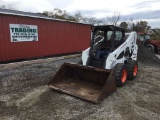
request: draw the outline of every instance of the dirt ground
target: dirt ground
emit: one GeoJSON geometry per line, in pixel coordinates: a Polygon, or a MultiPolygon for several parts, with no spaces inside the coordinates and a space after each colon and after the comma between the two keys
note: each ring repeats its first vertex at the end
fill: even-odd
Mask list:
{"type": "Polygon", "coordinates": [[[57,69],[65,62],[71,62],[75,63],[80,60],[80,57],[75,57],[62,60],[50,61],[44,61],[40,63],[24,64],[17,67],[12,67],[10,68],[6,65],[0,65],[0,120],[108,120],[160,120],[160,64],[154,62],[155,58],[153,61],[149,61],[150,65],[146,61],[148,60],[139,59],[139,72],[137,78],[133,81],[128,81],[126,85],[122,88],[118,88],[117,92],[113,94],[107,98],[99,104],[95,104],[84,101],[78,98],[73,97],[60,92],[58,92],[48,88],[46,85],[50,80],[52,76],[56,73],[57,69]]]}

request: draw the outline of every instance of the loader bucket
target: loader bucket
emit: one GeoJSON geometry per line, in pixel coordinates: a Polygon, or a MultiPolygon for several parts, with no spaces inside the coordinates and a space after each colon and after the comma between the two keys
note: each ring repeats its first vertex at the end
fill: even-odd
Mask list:
{"type": "Polygon", "coordinates": [[[75,64],[65,63],[64,63],[52,79],[48,85],[49,87],[62,92],[81,98],[85,100],[90,101],[94,103],[98,103],[105,98],[116,91],[116,84],[113,75],[113,71],[107,70],[91,67],[84,66],[75,64]]]}

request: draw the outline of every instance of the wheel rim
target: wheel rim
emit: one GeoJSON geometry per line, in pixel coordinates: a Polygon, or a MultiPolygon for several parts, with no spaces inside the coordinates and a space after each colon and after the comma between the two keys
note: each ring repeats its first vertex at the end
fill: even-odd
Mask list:
{"type": "Polygon", "coordinates": [[[123,84],[126,80],[127,76],[127,70],[125,68],[122,72],[121,82],[122,80],[123,84]]]}
{"type": "Polygon", "coordinates": [[[136,65],[134,66],[133,75],[136,76],[138,71],[138,66],[136,65]]]}

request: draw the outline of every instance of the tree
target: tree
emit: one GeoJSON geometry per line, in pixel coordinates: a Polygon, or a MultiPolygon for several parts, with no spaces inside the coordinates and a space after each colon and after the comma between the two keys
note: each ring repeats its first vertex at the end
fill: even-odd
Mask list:
{"type": "Polygon", "coordinates": [[[107,17],[102,18],[98,19],[100,20],[102,25],[108,25],[108,21],[107,17]]]}
{"type": "Polygon", "coordinates": [[[99,18],[99,23],[102,25],[106,25],[110,24],[111,25],[115,25],[115,27],[120,19],[120,13],[118,12],[113,12],[113,15],[104,17],[100,19],[99,18]]]}
{"type": "Polygon", "coordinates": [[[56,8],[51,11],[45,11],[41,14],[48,16],[59,19],[72,21],[76,21],[77,20],[73,17],[75,16],[70,15],[66,10],[63,10],[56,8]]]}
{"type": "Polygon", "coordinates": [[[130,21],[127,21],[128,26],[127,27],[129,31],[133,31],[134,26],[134,22],[133,18],[130,18],[130,21]]]}
{"type": "Polygon", "coordinates": [[[16,8],[15,9],[15,4],[14,3],[10,4],[4,4],[6,3],[2,0],[0,0],[0,8],[4,9],[8,9],[15,10],[16,8]]]}
{"type": "Polygon", "coordinates": [[[80,11],[76,11],[78,12],[75,12],[74,17],[77,23],[78,22],[83,22],[84,17],[82,15],[80,11]]]}
{"type": "Polygon", "coordinates": [[[160,29],[159,28],[155,28],[150,30],[154,31],[153,32],[152,35],[152,39],[159,40],[160,40],[160,29]]]}
{"type": "Polygon", "coordinates": [[[150,26],[149,26],[147,21],[141,21],[143,20],[139,21],[134,21],[132,17],[130,20],[130,21],[127,22],[128,26],[129,27],[127,27],[129,31],[143,32],[145,32],[152,27],[150,26]]]}
{"type": "Polygon", "coordinates": [[[76,22],[86,23],[87,24],[98,25],[102,24],[103,21],[100,19],[98,19],[94,17],[87,17],[82,15],[80,11],[77,11],[74,16],[74,17],[76,20],[76,22]]]}
{"type": "Polygon", "coordinates": [[[147,32],[145,31],[151,27],[149,25],[148,27],[148,22],[146,21],[138,21],[138,23],[137,21],[135,25],[134,23],[133,29],[134,31],[141,32],[147,32]]]}
{"type": "Polygon", "coordinates": [[[114,12],[112,16],[110,16],[106,17],[106,19],[108,22],[109,23],[112,25],[115,25],[115,27],[120,19],[120,12],[114,12]]]}
{"type": "Polygon", "coordinates": [[[97,24],[97,19],[94,17],[84,17],[83,19],[83,23],[95,25],[93,24],[97,24]]]}
{"type": "Polygon", "coordinates": [[[41,14],[48,16],[59,19],[67,20],[72,21],[84,23],[88,24],[97,25],[108,25],[108,22],[113,25],[117,25],[117,23],[120,19],[120,13],[116,12],[114,12],[114,14],[112,16],[104,18],[101,18],[99,19],[95,17],[87,17],[82,15],[80,11],[75,12],[75,14],[74,15],[70,15],[66,10],[63,10],[56,8],[51,11],[45,11],[41,14]]]}

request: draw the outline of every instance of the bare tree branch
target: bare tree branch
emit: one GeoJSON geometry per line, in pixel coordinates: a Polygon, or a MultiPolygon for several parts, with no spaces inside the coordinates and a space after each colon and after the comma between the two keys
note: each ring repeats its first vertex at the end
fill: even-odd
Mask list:
{"type": "Polygon", "coordinates": [[[116,26],[118,21],[120,20],[120,12],[113,12],[115,13],[111,16],[107,17],[106,18],[111,25],[115,25],[116,26]]]}

